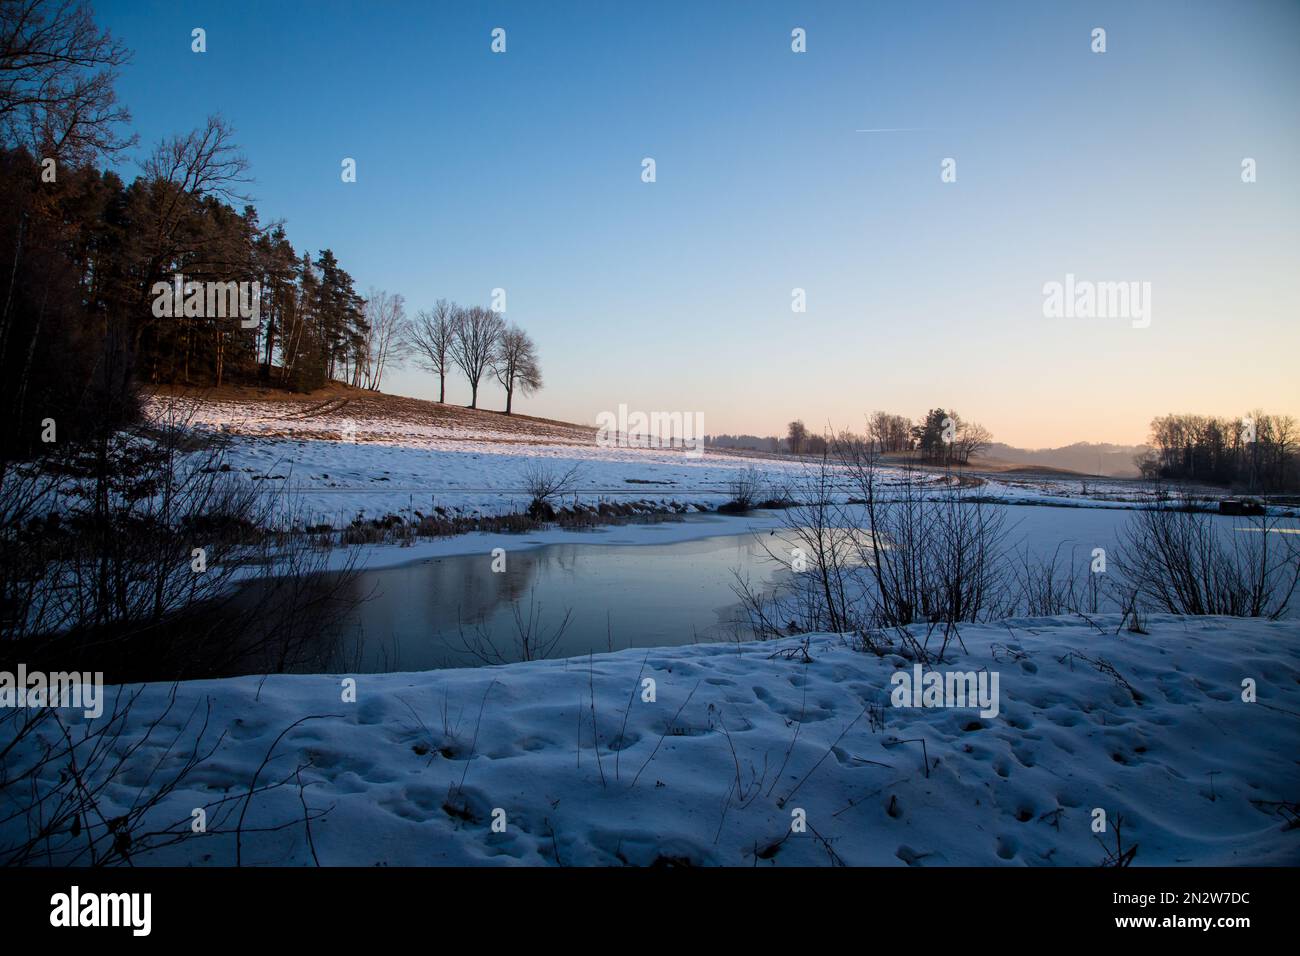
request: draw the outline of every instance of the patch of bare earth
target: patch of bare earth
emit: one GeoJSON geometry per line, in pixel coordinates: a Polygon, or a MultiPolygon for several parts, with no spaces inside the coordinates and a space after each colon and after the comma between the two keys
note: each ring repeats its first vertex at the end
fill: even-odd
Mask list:
{"type": "Polygon", "coordinates": [[[236,434],[247,432],[266,437],[337,439],[344,428],[353,426],[358,441],[367,441],[367,433],[381,422],[386,435],[405,427],[436,430],[442,439],[471,441],[489,437],[497,443],[591,445],[595,442],[596,428],[561,421],[441,403],[378,392],[333,383],[310,393],[294,393],[279,389],[253,386],[224,385],[218,388],[190,388],[171,386],[151,390],[149,394],[160,399],[176,397],[199,402],[201,407],[229,410],[223,429],[236,434]],[[275,422],[284,422],[284,429],[276,429],[275,422]],[[256,430],[246,426],[256,420],[256,430]]]}

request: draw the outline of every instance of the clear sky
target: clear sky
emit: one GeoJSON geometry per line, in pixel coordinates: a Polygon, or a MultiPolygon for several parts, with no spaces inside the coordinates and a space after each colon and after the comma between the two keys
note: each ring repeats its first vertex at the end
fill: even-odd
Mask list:
{"type": "MultiPolygon", "coordinates": [[[[97,17],[136,52],[118,87],[145,147],[221,111],[234,125],[256,181],[252,188],[262,220],[282,219],[298,250],[331,247],[359,285],[403,293],[411,313],[440,297],[487,306],[494,287],[507,290],[507,314],[538,341],[547,387],[517,410],[591,424],[603,409],[702,412],[707,432],[778,433],[791,418],[854,429],[876,407],[918,417],[930,406],[955,408],[1013,446],[1048,447],[1079,441],[1142,442],[1152,417],[1172,410],[1237,415],[1256,407],[1300,414],[1300,2],[1126,2],[547,2],[97,1],[97,17]],[[1150,282],[1150,326],[1119,318],[1045,318],[1043,285],[1073,274],[1080,280],[1150,282]],[[190,52],[192,28],[207,30],[207,53],[190,52]],[[492,28],[506,29],[507,53],[490,52],[492,28]],[[357,183],[340,181],[342,158],[356,158],[357,183]],[[791,52],[793,28],[806,29],[807,53],[791,52]],[[792,312],[792,288],[806,289],[807,312],[792,312]],[[941,161],[955,158],[957,182],[941,182],[941,161]],[[1256,160],[1257,182],[1241,182],[1244,157],[1256,160]],[[642,158],[655,159],[657,182],[642,182],[642,158]],[[1092,52],[1094,27],[1106,29],[1106,53],[1092,52]]],[[[385,378],[385,390],[436,398],[433,377],[409,368],[385,378]]],[[[466,402],[469,390],[457,381],[448,397],[466,402]]]]}

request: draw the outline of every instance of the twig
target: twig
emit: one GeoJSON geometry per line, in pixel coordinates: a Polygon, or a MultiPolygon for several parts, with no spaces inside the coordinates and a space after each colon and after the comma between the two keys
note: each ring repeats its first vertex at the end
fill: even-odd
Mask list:
{"type": "Polygon", "coordinates": [[[638,771],[628,789],[634,788],[641,774],[654,758],[667,735],[676,722],[681,713],[692,698],[700,683],[697,680],[697,683],[685,700],[674,716],[672,721],[668,724],[652,752],[638,771]]]}

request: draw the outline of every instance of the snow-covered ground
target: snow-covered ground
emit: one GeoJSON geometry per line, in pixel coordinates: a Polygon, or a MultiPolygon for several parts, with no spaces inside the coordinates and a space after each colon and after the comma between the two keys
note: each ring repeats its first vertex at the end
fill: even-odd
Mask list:
{"type": "MultiPolygon", "coordinates": [[[[244,865],[618,864],[823,865],[1096,865],[1115,849],[1115,823],[1122,817],[1122,850],[1137,846],[1134,864],[1300,864],[1300,829],[1286,823],[1300,796],[1300,623],[1237,619],[1152,617],[1145,635],[1118,632],[1114,616],[1088,621],[1062,617],[965,627],[940,670],[998,673],[998,716],[982,717],[974,708],[906,708],[891,706],[891,674],[912,672],[913,662],[897,653],[867,654],[830,635],[811,637],[805,662],[795,642],[703,645],[466,670],[358,676],[353,701],[341,676],[269,676],[181,684],[175,704],[150,735],[146,728],[167,709],[169,687],[151,684],[137,701],[115,750],[129,755],[109,787],[107,813],[127,811],[156,767],[155,782],[182,766],[207,703],[213,706],[205,738],[218,747],[142,823],[142,829],[176,823],[188,834],[175,846],[133,858],[137,864],[229,864],[236,858],[233,835],[188,833],[194,809],[206,807],[214,831],[223,806],[236,808],[223,827],[233,829],[249,782],[290,781],[248,802],[242,851],[244,865]],[[1254,681],[1257,702],[1243,702],[1243,681],[1254,681]],[[1098,809],[1107,817],[1106,833],[1093,833],[1098,809]],[[303,814],[325,811],[306,828],[303,814]]],[[[10,766],[33,754],[31,740],[10,766]]]]}
{"type": "MultiPolygon", "coordinates": [[[[579,501],[619,500],[677,501],[717,505],[729,500],[727,481],[748,463],[730,457],[707,455],[696,458],[677,452],[573,446],[459,443],[453,448],[310,440],[298,442],[240,438],[233,442],[225,458],[232,467],[249,475],[279,476],[269,480],[288,482],[302,506],[325,521],[345,524],[355,516],[410,515],[414,510],[429,515],[437,506],[454,513],[504,514],[525,511],[530,499],[524,488],[524,470],[540,459],[562,473],[577,464],[581,469],[575,487],[579,501]]],[[[763,462],[773,480],[792,475],[796,464],[763,462]]]]}
{"type": "MultiPolygon", "coordinates": [[[[225,458],[234,472],[274,489],[291,488],[295,506],[312,520],[340,526],[359,516],[428,514],[441,507],[446,513],[491,515],[518,512],[526,509],[525,472],[539,462],[559,473],[578,466],[574,500],[589,504],[604,500],[717,506],[731,499],[729,484],[743,471],[757,469],[771,494],[798,482],[816,465],[791,459],[716,452],[693,455],[679,450],[598,446],[594,430],[557,423],[512,422],[499,416],[456,410],[432,421],[421,417],[428,404],[409,402],[408,417],[393,419],[387,406],[368,406],[362,401],[288,405],[284,402],[208,402],[197,408],[192,423],[231,439],[225,458]]],[[[1111,479],[1080,479],[1043,475],[973,473],[964,480],[973,493],[1013,503],[1057,504],[1066,506],[1123,507],[1150,497],[1141,483],[1111,479]]],[[[941,487],[946,477],[939,472],[923,472],[920,478],[941,487]]]]}
{"type": "MultiPolygon", "coordinates": [[[[912,673],[915,662],[898,640],[880,656],[827,634],[769,643],[693,645],[491,667],[390,674],[246,677],[124,689],[139,694],[112,744],[102,817],[124,814],[181,771],[192,752],[207,753],[134,827],[180,834],[179,842],[151,851],[134,844],[134,863],[388,865],[464,864],[977,865],[1093,865],[1136,846],[1135,864],[1298,864],[1300,842],[1300,622],[1151,616],[1144,635],[1123,630],[1113,615],[969,624],[935,670],[997,681],[996,715],[977,707],[895,707],[891,677],[912,673]],[[209,831],[191,832],[201,808],[209,831]]],[[[740,470],[759,468],[774,489],[798,478],[805,465],[786,459],[599,447],[589,431],[560,423],[528,423],[415,411],[406,419],[367,417],[354,405],[327,402],[287,415],[283,403],[203,405],[196,423],[230,438],[225,457],[235,476],[293,489],[312,519],[341,526],[359,515],[516,512],[525,509],[524,473],[540,459],[561,470],[580,464],[577,498],[721,505],[740,470]]],[[[440,556],[537,546],[580,537],[588,543],[660,543],[780,527],[779,513],[694,515],[681,522],[500,536],[482,534],[365,548],[361,564],[371,568],[440,556]]],[[[1015,475],[966,476],[971,492],[1012,503],[1114,509],[1143,499],[1137,483],[1015,475]]],[[[1110,547],[1121,514],[1034,507],[1018,509],[1012,537],[1028,546],[1049,539],[1076,548],[1110,547]]],[[[50,722],[7,756],[7,770],[36,759],[57,728],[50,722]]],[[[0,829],[0,850],[27,824],[13,815],[0,829]]],[[[60,761],[39,774],[47,787],[59,787],[60,761]]],[[[95,722],[67,715],[75,739],[95,722]]]]}

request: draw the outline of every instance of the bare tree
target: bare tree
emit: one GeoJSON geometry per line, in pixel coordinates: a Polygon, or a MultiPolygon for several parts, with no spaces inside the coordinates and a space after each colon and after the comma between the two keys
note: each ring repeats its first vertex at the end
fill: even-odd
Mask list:
{"type": "Polygon", "coordinates": [[[416,362],[419,366],[439,376],[439,403],[445,403],[445,390],[446,378],[453,365],[452,351],[456,336],[456,329],[464,310],[444,299],[439,299],[432,310],[422,310],[418,312],[407,330],[406,337],[407,345],[414,354],[416,362]]]}
{"type": "Polygon", "coordinates": [[[106,30],[98,29],[89,3],[66,0],[6,0],[0,4],[0,141],[27,147],[37,155],[67,163],[85,163],[135,144],[135,137],[121,138],[115,129],[130,119],[129,112],[118,104],[113,86],[117,68],[129,62],[130,52],[106,30]]]}
{"type": "Polygon", "coordinates": [[[409,324],[404,312],[404,298],[399,294],[389,294],[383,290],[372,290],[366,301],[365,312],[367,335],[360,367],[364,376],[364,386],[375,391],[379,390],[382,376],[389,361],[398,359],[402,356],[407,339],[406,331],[409,324]]]}
{"type": "Polygon", "coordinates": [[[470,408],[477,408],[477,394],[480,382],[485,372],[493,365],[505,326],[503,319],[496,312],[480,307],[473,307],[462,312],[459,321],[455,323],[451,352],[452,359],[469,381],[471,389],[471,399],[470,408]]]}
{"type": "Polygon", "coordinates": [[[880,451],[887,453],[905,451],[910,448],[912,424],[909,418],[882,411],[876,411],[871,414],[868,421],[868,436],[880,451]]]}
{"type": "Polygon", "coordinates": [[[1277,488],[1291,487],[1287,479],[1288,464],[1294,465],[1296,444],[1300,441],[1300,432],[1297,428],[1297,421],[1291,416],[1281,415],[1271,417],[1272,459],[1272,466],[1274,478],[1271,486],[1277,488]]]}
{"type": "Polygon", "coordinates": [[[790,423],[788,427],[788,441],[791,453],[799,456],[808,437],[807,429],[802,420],[797,420],[790,423]]]}
{"type": "Polygon", "coordinates": [[[239,191],[240,186],[250,181],[248,175],[249,163],[234,145],[234,127],[219,114],[209,115],[204,126],[183,135],[174,136],[159,143],[142,165],[146,178],[156,183],[168,183],[175,186],[173,203],[186,196],[197,198],[210,195],[232,204],[251,198],[239,191]]]}
{"type": "Polygon", "coordinates": [[[970,422],[962,422],[957,432],[954,450],[958,461],[963,464],[968,463],[971,458],[976,456],[992,443],[992,434],[988,429],[978,423],[970,422]]]}
{"type": "Polygon", "coordinates": [[[186,261],[192,261],[214,251],[206,248],[211,239],[184,227],[194,207],[207,196],[230,204],[249,199],[240,190],[241,185],[248,182],[248,162],[233,143],[234,128],[219,115],[211,115],[203,127],[159,143],[142,165],[146,179],[147,199],[138,229],[148,259],[141,274],[140,299],[142,307],[147,306],[155,280],[170,278],[169,273],[186,261]]]}
{"type": "Polygon", "coordinates": [[[511,414],[513,395],[517,388],[526,397],[542,387],[542,377],[534,343],[528,334],[512,324],[502,334],[492,362],[492,370],[497,380],[505,390],[506,396],[505,414],[511,414]]]}

